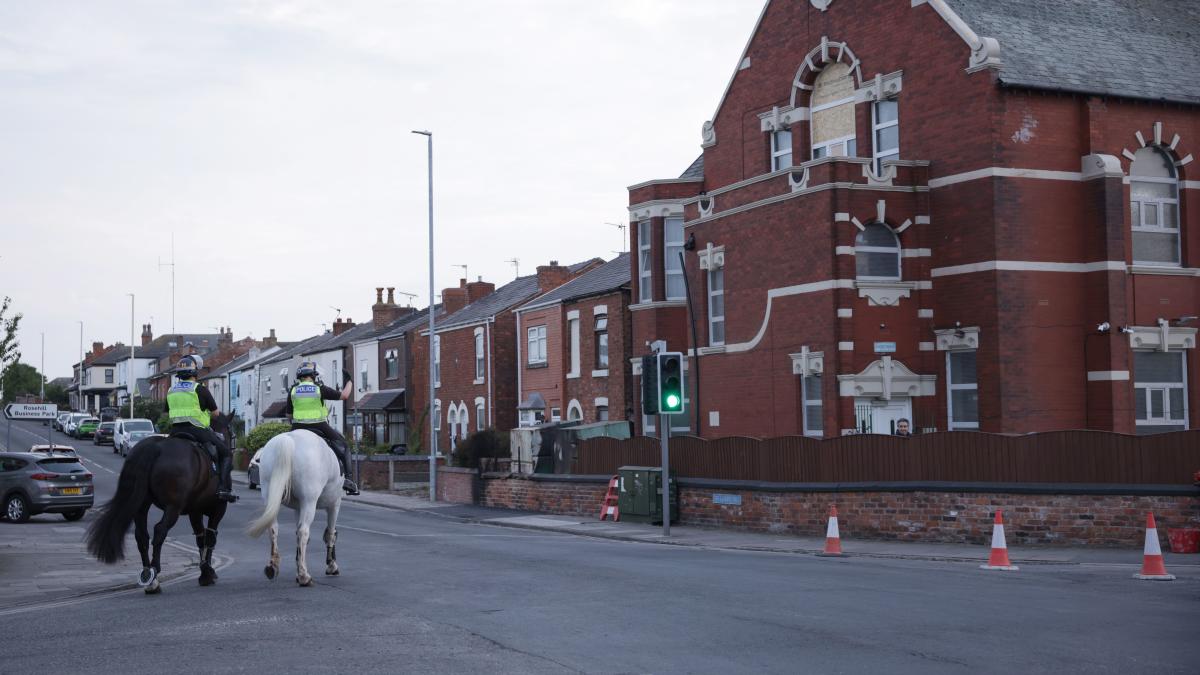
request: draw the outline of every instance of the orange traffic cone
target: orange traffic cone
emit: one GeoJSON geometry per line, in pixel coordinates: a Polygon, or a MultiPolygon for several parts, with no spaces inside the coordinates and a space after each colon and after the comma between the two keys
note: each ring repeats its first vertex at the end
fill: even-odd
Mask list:
{"type": "Polygon", "coordinates": [[[994,526],[992,538],[992,547],[988,564],[980,565],[981,569],[992,570],[1015,571],[1020,569],[1009,561],[1002,517],[1002,511],[997,510],[994,519],[994,526]]]}
{"type": "Polygon", "coordinates": [[[827,534],[825,546],[823,552],[816,555],[827,557],[845,557],[841,547],[836,505],[831,505],[830,516],[827,527],[827,534]]]}
{"type": "Polygon", "coordinates": [[[1147,519],[1144,549],[1144,559],[1141,572],[1133,577],[1142,580],[1161,580],[1166,581],[1175,580],[1175,576],[1168,573],[1165,568],[1155,522],[1152,512],[1148,512],[1147,519]]]}

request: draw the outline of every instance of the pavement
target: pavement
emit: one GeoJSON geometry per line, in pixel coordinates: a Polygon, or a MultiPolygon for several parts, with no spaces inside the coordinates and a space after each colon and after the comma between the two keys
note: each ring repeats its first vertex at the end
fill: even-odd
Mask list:
{"type": "MultiPolygon", "coordinates": [[[[428,491],[415,485],[406,491],[363,491],[362,495],[345,497],[346,501],[402,511],[427,514],[464,522],[553,532],[621,541],[727,550],[755,551],[807,555],[815,555],[823,551],[826,539],[820,538],[672,525],[669,538],[662,535],[662,526],[573,516],[556,515],[429,501],[427,496],[414,496],[428,491]]],[[[853,532],[841,527],[842,551],[848,556],[943,561],[986,561],[991,553],[988,546],[961,544],[854,539],[853,532]]],[[[1017,564],[1100,564],[1104,565],[1141,564],[1142,549],[1066,547],[1009,547],[1010,559],[1017,564]]],[[[1173,554],[1165,551],[1164,559],[1169,570],[1180,568],[1200,577],[1200,555],[1173,554]]],[[[235,483],[246,484],[245,473],[234,472],[235,483]]]]}

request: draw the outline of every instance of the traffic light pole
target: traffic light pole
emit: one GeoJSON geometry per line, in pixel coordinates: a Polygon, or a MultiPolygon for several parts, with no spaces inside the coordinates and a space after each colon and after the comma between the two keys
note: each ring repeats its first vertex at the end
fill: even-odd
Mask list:
{"type": "Polygon", "coordinates": [[[670,428],[670,417],[664,413],[659,415],[661,446],[662,482],[661,486],[662,496],[663,537],[670,537],[670,519],[671,515],[670,506],[669,440],[670,428]]]}

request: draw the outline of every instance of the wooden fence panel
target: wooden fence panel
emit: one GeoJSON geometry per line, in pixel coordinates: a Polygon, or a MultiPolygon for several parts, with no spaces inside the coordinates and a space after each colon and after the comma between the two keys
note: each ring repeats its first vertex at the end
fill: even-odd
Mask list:
{"type": "MultiPolygon", "coordinates": [[[[820,440],[797,436],[762,439],[733,437],[710,440],[687,436],[671,438],[671,467],[681,477],[778,482],[863,482],[908,481],[1138,484],[1188,484],[1200,466],[1200,430],[1145,436],[1133,436],[1096,431],[1060,431],[1017,436],[967,432],[939,432],[908,438],[866,434],[820,440]]],[[[612,475],[621,466],[658,466],[662,457],[658,438],[638,437],[625,440],[598,438],[580,442],[574,473],[612,475]]]]}

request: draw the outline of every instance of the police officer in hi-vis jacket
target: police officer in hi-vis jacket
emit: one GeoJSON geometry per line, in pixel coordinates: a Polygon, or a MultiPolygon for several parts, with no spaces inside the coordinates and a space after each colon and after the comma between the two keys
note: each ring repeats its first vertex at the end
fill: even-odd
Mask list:
{"type": "Polygon", "coordinates": [[[348,400],[353,389],[353,384],[349,374],[343,370],[345,384],[340,392],[332,388],[316,382],[317,374],[316,362],[306,361],[301,363],[296,372],[297,381],[290,391],[284,410],[284,415],[290,415],[292,419],[292,430],[309,430],[320,436],[330,445],[344,470],[344,480],[343,489],[350,495],[360,494],[357,485],[350,479],[351,469],[346,441],[342,435],[327,423],[329,411],[324,401],[348,400]]]}
{"type": "Polygon", "coordinates": [[[171,426],[170,435],[174,436],[181,432],[186,435],[211,444],[217,449],[219,474],[218,498],[229,503],[238,500],[232,492],[231,474],[232,466],[231,452],[224,439],[211,430],[211,416],[219,413],[215,400],[205,385],[194,381],[201,363],[194,356],[183,356],[177,366],[176,381],[167,394],[166,400],[171,426]]]}

